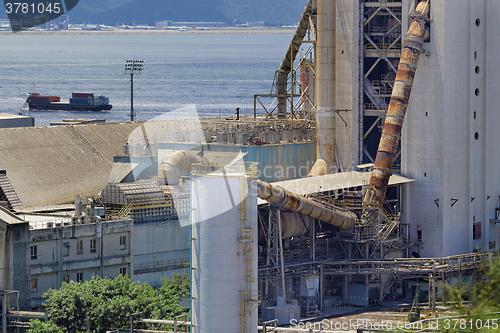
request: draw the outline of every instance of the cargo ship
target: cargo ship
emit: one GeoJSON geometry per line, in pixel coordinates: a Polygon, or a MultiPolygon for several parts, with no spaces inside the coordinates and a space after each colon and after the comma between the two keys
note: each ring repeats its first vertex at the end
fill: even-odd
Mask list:
{"type": "Polygon", "coordinates": [[[60,102],[60,96],[55,96],[41,95],[37,93],[30,93],[26,101],[29,107],[29,110],[51,110],[74,111],[98,111],[109,110],[113,107],[109,103],[109,99],[103,95],[95,97],[93,93],[72,93],[72,98],[70,98],[69,103],[60,102]]]}

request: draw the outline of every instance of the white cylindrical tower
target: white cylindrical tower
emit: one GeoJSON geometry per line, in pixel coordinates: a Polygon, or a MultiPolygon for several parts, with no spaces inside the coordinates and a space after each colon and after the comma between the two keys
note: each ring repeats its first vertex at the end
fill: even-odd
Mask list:
{"type": "Polygon", "coordinates": [[[336,0],[318,0],[317,5],[317,31],[316,54],[316,70],[315,95],[315,100],[317,107],[317,120],[318,128],[317,135],[318,157],[326,161],[329,168],[332,168],[335,164],[335,99],[336,79],[335,52],[336,4],[336,0]]]}
{"type": "Polygon", "coordinates": [[[254,183],[255,179],[248,177],[243,167],[238,170],[234,169],[205,174],[193,173],[191,180],[192,260],[192,332],[225,332],[229,333],[240,332],[257,332],[258,317],[256,309],[259,303],[257,280],[257,191],[254,183]]]}

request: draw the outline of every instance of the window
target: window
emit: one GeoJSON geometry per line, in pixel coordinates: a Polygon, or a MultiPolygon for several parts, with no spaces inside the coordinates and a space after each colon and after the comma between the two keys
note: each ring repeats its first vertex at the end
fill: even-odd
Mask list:
{"type": "Polygon", "coordinates": [[[37,278],[32,278],[31,281],[31,292],[37,292],[37,278]]]}
{"type": "Polygon", "coordinates": [[[126,236],[120,236],[120,249],[122,250],[126,249],[126,236]]]}
{"type": "Polygon", "coordinates": [[[83,273],[77,273],[77,282],[83,282],[83,273]]]}
{"type": "Polygon", "coordinates": [[[91,239],[90,242],[90,253],[96,253],[96,239],[91,239]]]}
{"type": "Polygon", "coordinates": [[[64,246],[63,249],[63,256],[67,257],[68,256],[70,255],[70,247],[68,246],[64,246]]]}
{"type": "Polygon", "coordinates": [[[473,224],[473,239],[481,239],[481,222],[478,222],[473,224]]]}
{"type": "Polygon", "coordinates": [[[63,277],[63,282],[69,283],[70,279],[69,281],[69,274],[64,274],[63,277]]]}
{"type": "Polygon", "coordinates": [[[30,247],[31,253],[31,260],[37,260],[37,245],[33,245],[30,247]]]}
{"type": "Polygon", "coordinates": [[[120,270],[120,275],[125,276],[126,274],[126,267],[121,267],[120,270]]]}
{"type": "Polygon", "coordinates": [[[82,254],[83,254],[83,242],[84,241],[80,240],[78,241],[77,242],[77,255],[82,254]]]}

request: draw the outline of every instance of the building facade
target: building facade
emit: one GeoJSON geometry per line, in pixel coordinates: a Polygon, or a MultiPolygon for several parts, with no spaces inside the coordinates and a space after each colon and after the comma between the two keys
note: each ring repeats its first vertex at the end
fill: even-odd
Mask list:
{"type": "MultiPolygon", "coordinates": [[[[422,234],[422,244],[419,249],[420,254],[425,257],[444,256],[481,251],[497,250],[499,241],[496,211],[499,203],[500,185],[499,157],[495,149],[500,138],[500,134],[496,127],[500,120],[497,106],[499,102],[500,68],[497,58],[500,47],[500,38],[496,32],[500,27],[494,15],[500,11],[499,1],[481,0],[438,1],[432,0],[431,5],[430,40],[423,46],[430,56],[421,56],[411,95],[402,137],[402,172],[416,181],[406,193],[404,220],[411,224],[412,230],[422,234]]],[[[411,1],[405,1],[403,12],[410,10],[411,1]]],[[[402,23],[407,26],[406,20],[402,23]]]]}
{"type": "Polygon", "coordinates": [[[41,306],[43,293],[50,289],[58,289],[63,282],[82,282],[90,279],[94,276],[107,277],[113,278],[122,275],[132,276],[134,268],[133,261],[133,221],[128,218],[111,221],[87,221],[83,219],[76,223],[60,221],[28,222],[9,213],[1,207],[0,223],[2,232],[0,243],[4,255],[0,267],[2,273],[0,289],[5,290],[20,290],[20,308],[35,308],[41,306]]]}
{"type": "MultiPolygon", "coordinates": [[[[500,67],[496,60],[500,45],[500,40],[497,34],[498,23],[494,16],[500,9],[500,2],[493,0],[430,0],[429,36],[426,38],[416,73],[403,127],[400,147],[393,170],[415,180],[404,195],[404,206],[402,210],[402,222],[411,225],[411,236],[423,242],[412,249],[424,257],[438,257],[498,249],[499,235],[497,220],[500,190],[500,174],[497,167],[499,161],[495,149],[499,134],[495,127],[499,120],[497,111],[500,67]]],[[[337,157],[342,165],[347,166],[373,162],[376,152],[389,101],[405,35],[411,22],[411,15],[419,0],[335,0],[335,7],[335,83],[335,108],[338,112],[335,119],[337,157]]]]}

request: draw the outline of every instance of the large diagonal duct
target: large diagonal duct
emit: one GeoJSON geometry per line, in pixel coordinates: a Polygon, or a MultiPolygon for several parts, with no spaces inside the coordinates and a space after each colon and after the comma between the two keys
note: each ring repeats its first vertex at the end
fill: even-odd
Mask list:
{"type": "Polygon", "coordinates": [[[370,186],[364,199],[367,204],[372,206],[383,205],[391,172],[398,147],[407,106],[420,54],[423,50],[423,45],[427,20],[429,9],[429,5],[428,1],[423,1],[418,4],[414,15],[412,23],[405,38],[398,68],[388,109],[379,145],[370,181],[370,186]]]}
{"type": "Polygon", "coordinates": [[[354,227],[356,219],[356,215],[352,212],[327,206],[308,198],[303,197],[286,190],[279,186],[272,186],[271,184],[258,180],[257,181],[257,187],[258,197],[265,200],[278,205],[283,208],[295,211],[318,220],[338,227],[343,231],[348,231],[354,227]]]}
{"type": "Polygon", "coordinates": [[[314,13],[314,4],[316,0],[309,0],[304,9],[304,11],[299,22],[296,30],[284,58],[281,63],[278,72],[277,70],[276,85],[276,91],[278,96],[277,115],[278,119],[285,119],[287,110],[287,101],[286,97],[287,91],[287,78],[292,69],[292,65],[309,27],[309,19],[314,13]]]}

